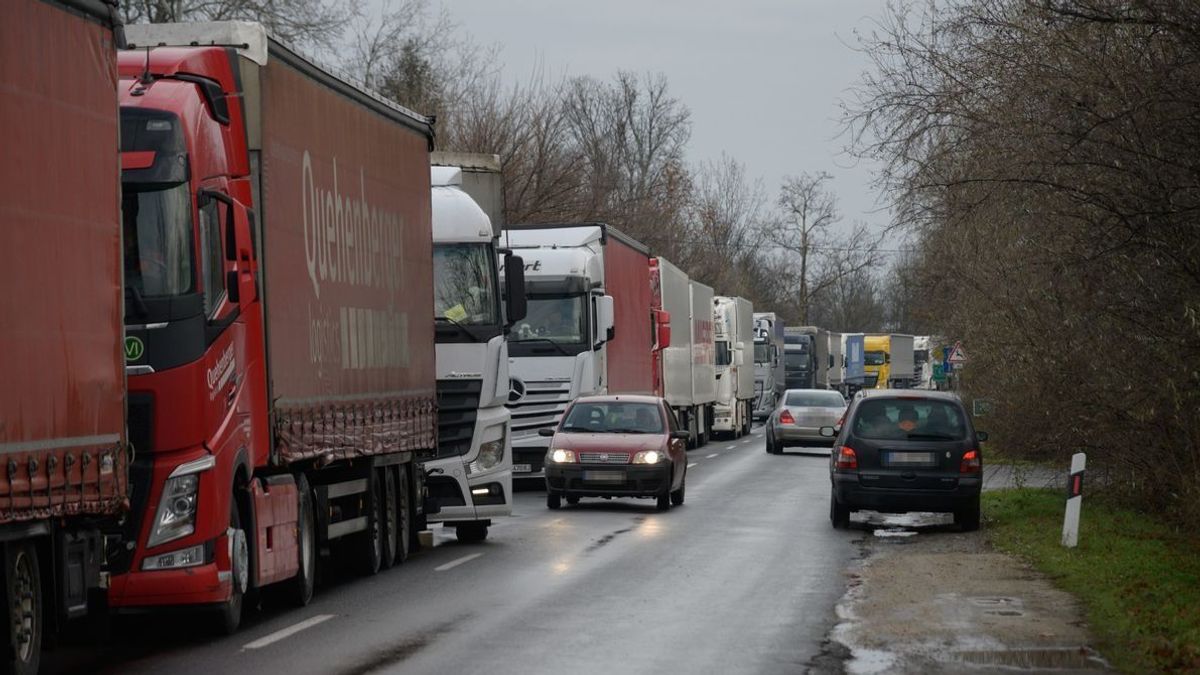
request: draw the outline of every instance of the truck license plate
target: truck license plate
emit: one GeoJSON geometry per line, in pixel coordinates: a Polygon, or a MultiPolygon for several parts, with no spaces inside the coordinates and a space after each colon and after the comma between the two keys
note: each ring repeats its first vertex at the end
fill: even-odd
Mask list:
{"type": "Polygon", "coordinates": [[[512,469],[514,473],[531,473],[532,469],[531,464],[513,464],[512,469]]]}
{"type": "Polygon", "coordinates": [[[584,471],[583,477],[584,481],[603,482],[624,482],[624,473],[620,471],[584,471]]]}

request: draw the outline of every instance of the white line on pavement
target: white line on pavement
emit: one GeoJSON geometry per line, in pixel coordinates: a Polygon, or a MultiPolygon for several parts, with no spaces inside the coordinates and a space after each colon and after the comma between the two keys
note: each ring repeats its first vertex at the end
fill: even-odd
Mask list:
{"type": "Polygon", "coordinates": [[[750,439],[748,438],[740,442],[743,444],[751,443],[750,442],[754,439],[750,439]]]}
{"type": "Polygon", "coordinates": [[[718,453],[713,453],[708,455],[707,454],[706,458],[713,458],[718,456],[720,454],[718,453]]]}
{"type": "Polygon", "coordinates": [[[694,463],[689,463],[687,466],[687,468],[691,468],[697,465],[697,463],[693,462],[694,463]]]}
{"type": "Polygon", "coordinates": [[[265,647],[312,627],[324,622],[334,617],[334,615],[328,614],[320,614],[275,632],[244,645],[243,649],[257,649],[265,647]]]}
{"type": "Polygon", "coordinates": [[[473,560],[483,555],[483,553],[476,553],[467,555],[434,568],[435,571],[445,571],[473,560]]]}

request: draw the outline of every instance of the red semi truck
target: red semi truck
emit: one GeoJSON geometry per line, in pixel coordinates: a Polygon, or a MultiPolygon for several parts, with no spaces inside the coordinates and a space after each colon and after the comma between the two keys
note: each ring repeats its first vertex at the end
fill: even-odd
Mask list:
{"type": "Polygon", "coordinates": [[[0,162],[0,382],[0,549],[0,602],[7,610],[0,638],[0,667],[5,672],[37,672],[44,632],[51,632],[64,620],[87,612],[89,591],[102,589],[103,530],[128,508],[128,459],[125,428],[125,375],[122,360],[122,310],[120,188],[117,158],[118,128],[115,2],[8,0],[0,2],[0,147],[10,161],[0,162]]]}
{"type": "Polygon", "coordinates": [[[232,632],[240,621],[243,597],[254,589],[278,585],[300,605],[310,601],[319,550],[346,558],[368,575],[405,559],[421,506],[422,482],[419,460],[432,455],[436,444],[430,176],[431,122],[332,75],[269,37],[258,24],[232,22],[127,26],[128,50],[120,53],[121,153],[124,217],[129,432],[135,449],[132,516],[116,538],[109,603],[117,610],[180,606],[217,609],[217,626],[232,632]]]}

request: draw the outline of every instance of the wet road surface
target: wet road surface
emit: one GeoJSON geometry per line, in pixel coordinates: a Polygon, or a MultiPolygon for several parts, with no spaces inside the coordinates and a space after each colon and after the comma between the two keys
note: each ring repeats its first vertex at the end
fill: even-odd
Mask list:
{"type": "Polygon", "coordinates": [[[760,427],[752,435],[735,441],[715,441],[689,452],[686,504],[659,514],[652,500],[588,500],[550,512],[542,492],[518,492],[513,517],[495,522],[486,543],[464,546],[436,527],[436,547],[416,554],[402,566],[367,579],[341,575],[323,584],[311,605],[301,610],[267,606],[249,614],[238,635],[210,638],[190,616],[160,614],[121,620],[108,638],[89,645],[78,639],[45,656],[43,672],[198,673],[430,673],[800,673],[814,660],[835,620],[834,608],[846,589],[844,572],[856,553],[861,531],[834,532],[828,521],[828,449],[809,454],[766,455],[760,427]]]}

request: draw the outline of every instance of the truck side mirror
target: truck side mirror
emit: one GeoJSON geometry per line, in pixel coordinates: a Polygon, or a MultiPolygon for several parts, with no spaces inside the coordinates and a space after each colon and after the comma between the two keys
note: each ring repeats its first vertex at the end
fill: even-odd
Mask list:
{"type": "Polygon", "coordinates": [[[614,301],[612,296],[606,295],[596,297],[597,339],[596,347],[598,348],[603,343],[610,341],[615,337],[614,316],[614,301]]]}
{"type": "Polygon", "coordinates": [[[656,334],[657,345],[659,349],[664,349],[670,346],[671,338],[670,313],[664,310],[658,310],[655,312],[656,326],[657,331],[656,334]]]}
{"type": "Polygon", "coordinates": [[[527,314],[527,299],[525,290],[524,263],[521,257],[509,253],[505,255],[504,265],[505,285],[505,308],[506,320],[510,326],[525,318],[527,314]]]}

